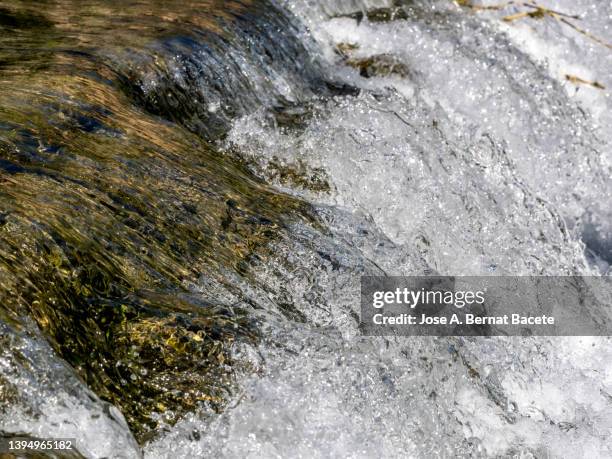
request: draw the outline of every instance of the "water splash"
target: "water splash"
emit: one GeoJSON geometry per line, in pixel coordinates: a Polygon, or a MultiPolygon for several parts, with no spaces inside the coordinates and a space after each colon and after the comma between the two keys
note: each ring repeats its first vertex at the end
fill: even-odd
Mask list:
{"type": "MultiPolygon", "coordinates": [[[[598,130],[597,107],[569,98],[565,86],[532,56],[517,48],[493,21],[469,14],[443,2],[427,3],[411,2],[405,7],[407,19],[384,23],[369,21],[367,12],[354,15],[353,3],[285,2],[308,24],[338,79],[363,89],[362,96],[339,98],[306,106],[307,117],[297,126],[284,126],[262,112],[237,120],[225,143],[230,154],[242,154],[255,172],[274,181],[279,188],[314,202],[334,241],[309,234],[303,243],[277,246],[277,260],[254,268],[276,294],[272,305],[295,305],[307,326],[266,319],[268,336],[256,352],[262,375],[245,379],[245,393],[235,399],[234,407],[209,424],[195,416],[178,425],[177,430],[147,447],[147,455],[162,458],[168,441],[184,454],[260,457],[486,457],[607,457],[610,453],[610,374],[605,364],[610,352],[609,338],[363,339],[356,331],[358,275],[365,273],[410,274],[437,272],[457,274],[557,274],[606,272],[605,253],[605,233],[585,235],[585,220],[609,221],[610,184],[608,141],[598,130]],[[278,175],[279,166],[317,171],[329,182],[327,193],[278,175]],[[382,57],[402,65],[406,71],[365,71],[353,62],[373,66],[382,57]],[[185,433],[204,426],[208,433],[188,439],[185,433]]],[[[393,6],[381,1],[376,8],[393,6]]]]}
{"type": "MultiPolygon", "coordinates": [[[[446,2],[286,1],[281,4],[304,22],[277,23],[286,13],[257,11],[266,20],[242,22],[233,2],[228,15],[238,16],[235,47],[228,45],[212,23],[197,37],[176,30],[190,18],[154,10],[149,17],[165,17],[162,36],[145,20],[146,40],[127,52],[107,29],[111,46],[95,56],[119,64],[117,73],[102,72],[84,87],[94,88],[74,110],[59,110],[51,103],[36,119],[37,129],[16,129],[27,124],[22,112],[32,99],[9,99],[10,85],[3,89],[8,108],[23,117],[3,124],[0,132],[27,155],[0,163],[11,181],[21,180],[33,161],[41,171],[60,152],[91,167],[117,162],[111,174],[133,184],[132,174],[145,183],[121,201],[125,212],[151,222],[145,248],[161,256],[163,281],[184,272],[179,284],[139,298],[155,311],[188,305],[190,312],[218,309],[213,321],[247,317],[259,340],[229,339],[217,355],[232,362],[232,380],[221,379],[225,411],[208,400],[181,411],[154,410],[155,436],[143,448],[146,457],[389,457],[610,456],[612,375],[605,364],[611,359],[609,338],[396,339],[362,337],[357,330],[360,274],[583,274],[608,271],[610,180],[608,137],[598,128],[609,112],[604,98],[573,98],[566,85],[490,13],[477,15],[446,2]],[[224,155],[167,119],[210,138],[231,127],[220,147],[224,155]],[[87,143],[88,135],[103,137],[112,150],[130,153],[116,157],[87,143]],[[215,73],[222,73],[225,52],[231,65],[226,86],[216,86],[215,73]],[[202,252],[192,251],[199,232],[214,243],[202,252]],[[171,221],[188,222],[185,237],[171,231],[171,221]],[[159,240],[159,218],[175,245],[159,240]],[[67,141],[59,135],[69,125],[80,133],[67,141]],[[129,196],[148,197],[153,206],[134,205],[129,196]],[[122,83],[100,90],[100,78],[122,83]],[[174,111],[176,104],[191,109],[174,111]],[[276,192],[262,182],[273,182],[276,192]]],[[[120,417],[107,413],[96,421],[82,420],[83,437],[97,444],[87,455],[113,454],[106,438],[116,434],[133,445],[120,417]]],[[[105,405],[80,386],[68,410],[43,407],[43,413],[65,419],[72,413],[101,413],[105,405]]],[[[123,241],[125,277],[141,271],[134,264],[159,272],[146,255],[123,241]]],[[[15,424],[1,427],[53,435],[52,420],[31,421],[17,411],[15,424]]],[[[18,378],[8,370],[19,367],[10,353],[1,360],[7,388],[18,378]]],[[[44,57],[65,70],[65,55],[43,47],[44,57]]],[[[84,84],[81,75],[62,89],[73,97],[84,84]]],[[[164,347],[178,323],[161,321],[164,347]]],[[[70,222],[90,236],[82,212],[70,222]]],[[[37,89],[24,94],[42,94],[43,79],[27,82],[37,89]]],[[[181,321],[181,337],[200,336],[181,321]]],[[[63,385],[77,379],[64,365],[63,385]]],[[[0,221],[15,225],[12,208],[0,221]]],[[[129,218],[118,234],[130,234],[129,218]]],[[[45,93],[45,101],[56,101],[58,95],[45,93]]],[[[578,56],[585,44],[575,37],[578,56]]],[[[41,374],[54,375],[54,369],[42,368],[41,374]]],[[[77,34],[79,47],[89,40],[77,34]]],[[[108,220],[119,211],[101,213],[108,220]]],[[[180,398],[182,388],[167,393],[180,398]]],[[[15,286],[19,277],[5,275],[15,286]]]]}

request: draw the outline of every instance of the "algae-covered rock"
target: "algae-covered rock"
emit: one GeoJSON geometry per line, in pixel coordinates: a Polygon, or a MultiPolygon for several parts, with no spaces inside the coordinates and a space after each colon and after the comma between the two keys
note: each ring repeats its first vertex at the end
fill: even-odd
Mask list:
{"type": "Polygon", "coordinates": [[[282,185],[288,185],[316,192],[328,192],[330,188],[325,171],[320,168],[313,169],[308,167],[301,159],[294,163],[288,164],[281,162],[278,158],[274,157],[268,162],[267,166],[273,179],[277,179],[282,185]]]}
{"type": "Polygon", "coordinates": [[[360,22],[365,18],[370,22],[376,23],[379,22],[388,22],[398,20],[404,20],[409,18],[407,11],[403,7],[393,6],[395,7],[369,9],[365,11],[358,11],[347,15],[344,17],[349,17],[360,22]]]}
{"type": "MultiPolygon", "coordinates": [[[[157,69],[169,69],[168,54],[154,54],[180,33],[201,44],[225,34],[240,16],[259,13],[246,2],[198,1],[130,4],[118,9],[119,2],[55,0],[38,9],[29,2],[0,2],[0,253],[0,321],[26,336],[35,324],[55,351],[97,395],[119,408],[141,443],[161,427],[202,404],[219,410],[232,386],[234,366],[230,351],[235,342],[254,342],[258,335],[241,304],[203,302],[186,288],[204,274],[230,289],[232,281],[225,273],[246,277],[251,259],[266,260],[268,243],[281,233],[288,219],[311,219],[308,208],[301,201],[276,193],[252,175],[240,163],[218,153],[212,145],[188,130],[206,134],[187,118],[170,116],[166,102],[153,108],[151,100],[136,96],[133,88],[160,81],[143,73],[142,56],[157,69]],[[127,80],[138,74],[136,87],[127,80]],[[180,122],[176,125],[158,115],[180,122]]],[[[2,407],[22,403],[7,386],[0,393],[2,407]]],[[[191,88],[169,79],[163,89],[188,94],[191,88]]],[[[240,86],[231,94],[224,89],[216,94],[234,97],[240,86]]],[[[213,53],[200,59],[226,58],[213,53]]],[[[230,42],[216,52],[233,50],[230,42]]],[[[11,376],[2,370],[0,376],[10,381],[11,376]]],[[[1,414],[0,429],[8,420],[1,414]]]]}
{"type": "Polygon", "coordinates": [[[381,54],[362,58],[350,58],[345,61],[345,64],[358,70],[360,75],[365,78],[389,76],[392,75],[396,75],[400,77],[408,77],[410,74],[408,67],[402,62],[394,56],[386,54],[381,54]]]}
{"type": "Polygon", "coordinates": [[[364,8],[356,11],[344,11],[332,12],[331,16],[335,18],[349,18],[355,20],[359,24],[365,20],[373,24],[407,20],[422,22],[426,24],[437,23],[446,23],[453,20],[452,16],[443,8],[439,8],[427,1],[401,0],[393,0],[390,6],[382,7],[368,7],[363,4],[364,8]]]}

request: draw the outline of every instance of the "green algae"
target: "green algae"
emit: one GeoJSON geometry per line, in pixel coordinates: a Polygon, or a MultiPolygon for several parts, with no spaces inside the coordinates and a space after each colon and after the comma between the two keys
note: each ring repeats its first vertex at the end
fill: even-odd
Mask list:
{"type": "Polygon", "coordinates": [[[381,54],[362,58],[349,58],[344,61],[345,64],[358,70],[361,76],[365,78],[378,77],[382,77],[394,75],[404,78],[408,77],[411,74],[409,68],[397,58],[391,55],[385,54],[381,54]]]}
{"type": "MultiPolygon", "coordinates": [[[[102,58],[126,42],[137,48],[156,35],[169,33],[176,23],[195,20],[181,1],[140,12],[135,5],[117,10],[105,2],[88,2],[82,6],[91,13],[78,16],[89,22],[80,33],[72,15],[61,17],[76,2],[50,2],[44,16],[33,12],[28,1],[0,5],[0,27],[12,30],[0,42],[13,44],[0,52],[0,175],[0,320],[25,328],[23,317],[32,318],[55,350],[99,396],[119,407],[140,442],[150,439],[162,425],[176,421],[183,413],[203,404],[220,410],[231,388],[235,365],[229,352],[235,341],[257,341],[257,331],[241,307],[205,303],[188,292],[187,285],[206,275],[230,286],[223,273],[229,270],[247,278],[250,259],[266,260],[269,242],[278,237],[289,218],[314,221],[307,206],[299,200],[279,194],[247,172],[242,164],[218,153],[210,144],[179,126],[145,112],[125,93],[116,70],[102,58]],[[113,36],[111,18],[134,25],[113,36]],[[89,54],[93,41],[92,30],[108,39],[107,44],[96,35],[95,55],[89,54]],[[157,29],[150,25],[163,17],[157,29]]],[[[218,28],[217,16],[226,20],[224,12],[200,21],[198,27],[218,28]]],[[[216,11],[244,7],[233,1],[216,11]]],[[[0,403],[9,403],[12,394],[5,393],[0,403]]]]}
{"type": "Polygon", "coordinates": [[[389,23],[389,22],[406,20],[423,22],[425,24],[443,24],[453,20],[453,16],[448,11],[438,8],[433,8],[426,2],[416,2],[413,0],[394,0],[389,7],[372,8],[368,8],[362,11],[356,11],[351,13],[338,15],[334,17],[350,18],[357,21],[358,25],[365,19],[371,23],[389,23]]]}
{"type": "Polygon", "coordinates": [[[368,9],[367,11],[360,11],[349,14],[345,16],[360,22],[366,17],[369,22],[376,23],[382,23],[408,19],[409,17],[405,9],[397,6],[388,7],[368,9]]]}
{"type": "Polygon", "coordinates": [[[282,184],[300,188],[321,193],[325,193],[330,191],[330,186],[325,171],[320,168],[310,168],[301,160],[288,164],[281,162],[277,157],[273,157],[268,163],[267,166],[272,179],[278,180],[282,184]]]}

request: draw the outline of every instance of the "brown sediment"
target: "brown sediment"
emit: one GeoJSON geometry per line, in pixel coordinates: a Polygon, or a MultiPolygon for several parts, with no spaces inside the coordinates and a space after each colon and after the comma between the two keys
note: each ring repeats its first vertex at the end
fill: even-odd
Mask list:
{"type": "Polygon", "coordinates": [[[392,75],[396,75],[400,77],[408,77],[410,74],[408,67],[396,57],[388,54],[381,54],[362,58],[350,58],[345,61],[345,64],[358,70],[361,76],[365,78],[390,76],[392,75]]]}
{"type": "Polygon", "coordinates": [[[404,8],[396,6],[391,7],[370,9],[364,12],[360,11],[349,14],[343,17],[349,17],[360,22],[365,18],[370,22],[376,23],[383,22],[389,22],[399,20],[404,20],[409,18],[408,14],[404,8]]]}
{"type": "MultiPolygon", "coordinates": [[[[220,410],[231,387],[234,363],[229,351],[234,341],[256,341],[258,333],[246,313],[236,306],[206,302],[190,294],[186,286],[203,275],[232,288],[224,273],[229,270],[248,278],[248,266],[252,258],[266,260],[269,241],[276,239],[289,219],[314,220],[304,202],[275,192],[248,172],[240,163],[218,153],[211,144],[180,126],[147,113],[124,92],[109,55],[125,51],[126,45],[138,49],[160,35],[171,34],[186,23],[220,33],[224,23],[250,3],[213,1],[148,3],[52,1],[41,11],[27,2],[0,2],[0,128],[0,319],[20,328],[24,316],[32,317],[60,357],[64,358],[96,393],[120,408],[140,442],[154,435],[161,422],[173,422],[183,413],[203,403],[220,410]],[[201,12],[210,7],[210,16],[201,12]]],[[[8,392],[0,394],[0,405],[15,395],[8,392]]]]}
{"type": "Polygon", "coordinates": [[[355,51],[359,49],[359,45],[355,43],[342,42],[338,44],[337,44],[335,48],[336,53],[343,57],[347,57],[355,51]]]}
{"type": "Polygon", "coordinates": [[[273,157],[268,164],[269,169],[273,179],[277,180],[282,184],[296,187],[316,192],[323,193],[330,191],[330,186],[325,171],[320,168],[310,168],[301,160],[289,164],[282,162],[277,158],[273,157]]]}

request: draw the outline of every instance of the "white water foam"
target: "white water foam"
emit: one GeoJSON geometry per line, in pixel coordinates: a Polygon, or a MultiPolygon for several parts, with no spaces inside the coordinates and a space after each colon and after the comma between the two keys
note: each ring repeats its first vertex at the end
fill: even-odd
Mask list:
{"type": "MultiPolygon", "coordinates": [[[[357,330],[360,274],[381,273],[407,275],[434,272],[452,274],[545,275],[606,273],[611,259],[606,226],[611,213],[610,140],[601,128],[610,115],[607,95],[583,87],[579,98],[560,74],[592,69],[583,77],[605,79],[606,58],[587,57],[591,44],[557,24],[536,23],[528,38],[519,30],[526,25],[501,24],[494,13],[476,14],[444,2],[416,3],[408,20],[378,23],[330,17],[373,5],[289,0],[284,3],[307,23],[333,73],[345,82],[364,89],[361,95],[313,103],[311,118],[303,129],[281,129],[262,112],[236,121],[225,145],[255,162],[254,170],[268,178],[271,161],[292,165],[300,161],[325,173],[332,191],[321,193],[279,182],[279,188],[297,194],[316,206],[330,233],[325,236],[299,224],[273,248],[276,255],[252,269],[253,283],[236,287],[261,307],[264,340],[260,346],[235,350],[256,369],[242,378],[241,391],[223,414],[196,413],[179,422],[171,431],[146,447],[146,457],[556,457],[612,457],[612,375],[608,363],[612,357],[610,338],[428,338],[410,339],[361,337],[357,330]],[[353,43],[355,59],[389,54],[409,68],[409,74],[364,78],[333,50],[340,43],[353,43]],[[564,36],[576,50],[545,66],[540,59],[549,47],[559,57],[564,36]]],[[[610,17],[592,19],[595,32],[607,31],[610,17]]],[[[556,2],[557,8],[585,6],[556,2]]],[[[199,287],[204,295],[211,288],[204,283],[199,287]]]]}

